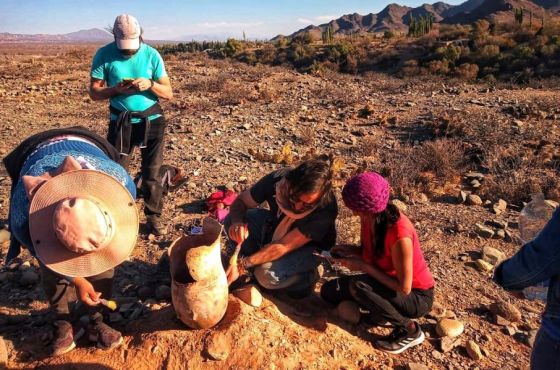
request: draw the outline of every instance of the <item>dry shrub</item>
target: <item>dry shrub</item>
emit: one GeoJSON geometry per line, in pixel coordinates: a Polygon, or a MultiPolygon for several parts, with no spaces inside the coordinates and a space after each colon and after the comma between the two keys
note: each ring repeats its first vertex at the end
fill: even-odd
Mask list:
{"type": "Polygon", "coordinates": [[[360,141],[358,150],[361,155],[368,157],[374,156],[376,154],[377,150],[378,139],[376,137],[372,136],[367,136],[360,141]]]}
{"type": "Polygon", "coordinates": [[[383,152],[382,164],[383,164],[379,171],[382,175],[386,177],[390,184],[393,194],[398,196],[411,195],[419,186],[418,180],[419,172],[418,164],[415,158],[417,153],[414,147],[401,147],[383,152]]]}
{"type": "Polygon", "coordinates": [[[456,137],[460,138],[466,136],[466,131],[467,121],[460,119],[457,115],[451,116],[446,113],[441,116],[428,121],[426,125],[432,132],[436,138],[447,137],[456,137]]]}
{"type": "Polygon", "coordinates": [[[260,86],[258,89],[258,100],[263,102],[266,103],[271,103],[273,102],[277,99],[278,95],[278,91],[273,88],[274,87],[266,86],[260,86]]]}
{"type": "Polygon", "coordinates": [[[455,176],[463,167],[464,149],[462,143],[456,140],[450,139],[442,139],[424,143],[419,150],[417,160],[421,171],[433,172],[438,180],[448,180],[455,176]]]}
{"type": "Polygon", "coordinates": [[[244,83],[239,83],[227,82],[223,87],[219,93],[217,100],[219,104],[223,106],[230,105],[238,105],[251,100],[255,98],[253,94],[254,90],[250,88],[244,83]]]}
{"type": "MultiPolygon", "coordinates": [[[[313,87],[311,91],[313,95],[317,98],[335,106],[339,108],[351,107],[358,103],[360,99],[356,90],[351,88],[350,85],[348,87],[341,83],[336,84],[328,82],[325,86],[319,86],[313,87]]],[[[339,73],[336,74],[340,77],[343,76],[339,73]]]]}
{"type": "Polygon", "coordinates": [[[482,195],[490,199],[496,199],[501,198],[511,203],[519,204],[531,200],[531,194],[540,192],[544,193],[547,198],[558,200],[560,190],[558,177],[556,172],[543,168],[542,160],[530,150],[521,146],[510,146],[506,148],[502,146],[497,146],[489,150],[486,154],[485,159],[485,163],[489,170],[489,173],[481,190],[482,195]]]}
{"type": "Polygon", "coordinates": [[[187,89],[194,92],[196,91],[204,93],[211,92],[220,92],[224,87],[225,83],[232,77],[226,73],[220,73],[215,76],[208,77],[204,77],[198,80],[187,85],[187,89]]]}
{"type": "Polygon", "coordinates": [[[299,138],[304,145],[309,146],[313,146],[315,143],[315,128],[311,126],[304,126],[299,129],[299,138]]]}
{"type": "Polygon", "coordinates": [[[455,177],[456,174],[463,170],[463,160],[464,150],[462,144],[458,141],[450,139],[443,139],[431,142],[427,142],[420,146],[413,147],[409,146],[401,147],[388,151],[382,153],[382,164],[381,173],[388,178],[395,195],[399,196],[410,195],[419,190],[425,192],[430,193],[436,183],[443,183],[455,177]]]}
{"type": "Polygon", "coordinates": [[[477,64],[464,63],[455,69],[455,75],[460,78],[466,80],[473,80],[477,78],[479,70],[479,68],[477,64]]]}

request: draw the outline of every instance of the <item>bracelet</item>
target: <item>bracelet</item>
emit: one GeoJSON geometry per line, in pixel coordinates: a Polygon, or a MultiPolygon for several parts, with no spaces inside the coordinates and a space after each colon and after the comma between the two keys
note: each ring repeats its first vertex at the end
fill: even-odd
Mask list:
{"type": "Polygon", "coordinates": [[[150,80],[150,89],[154,86],[155,82],[151,79],[150,80]]]}
{"type": "Polygon", "coordinates": [[[249,269],[253,267],[254,267],[254,265],[250,263],[247,257],[240,257],[238,261],[239,265],[243,268],[242,269],[248,272],[249,269]]]}

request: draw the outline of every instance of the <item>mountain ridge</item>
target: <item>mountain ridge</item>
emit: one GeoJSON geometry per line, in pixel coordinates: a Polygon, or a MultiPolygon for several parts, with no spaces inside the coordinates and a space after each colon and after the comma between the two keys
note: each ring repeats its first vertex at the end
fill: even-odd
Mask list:
{"type": "MultiPolygon", "coordinates": [[[[431,15],[436,23],[459,24],[469,24],[481,19],[502,19],[508,15],[513,19],[512,8],[522,8],[537,14],[541,14],[549,10],[560,9],[560,0],[469,0],[459,5],[451,5],[441,1],[431,4],[424,4],[418,7],[414,8],[393,3],[388,5],[378,13],[372,13],[361,15],[356,13],[344,15],[338,18],[317,26],[310,25],[291,34],[287,37],[293,38],[305,32],[309,32],[313,38],[318,39],[330,26],[334,34],[378,33],[387,31],[402,32],[407,32],[411,17],[426,17],[431,15]]],[[[275,40],[285,36],[279,35],[271,40],[275,40]]]]}

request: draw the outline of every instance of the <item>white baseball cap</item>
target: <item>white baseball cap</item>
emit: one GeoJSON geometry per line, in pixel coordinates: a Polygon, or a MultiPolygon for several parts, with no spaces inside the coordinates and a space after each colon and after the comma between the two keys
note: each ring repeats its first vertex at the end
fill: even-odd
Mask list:
{"type": "Polygon", "coordinates": [[[141,28],[139,23],[137,19],[129,14],[123,14],[118,16],[115,20],[114,24],[113,31],[116,41],[117,47],[122,50],[135,50],[139,48],[140,44],[141,28]]]}

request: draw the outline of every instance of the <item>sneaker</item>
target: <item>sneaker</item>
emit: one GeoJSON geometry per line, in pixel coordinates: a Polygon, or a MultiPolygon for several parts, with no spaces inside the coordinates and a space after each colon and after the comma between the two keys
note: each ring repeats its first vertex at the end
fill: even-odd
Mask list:
{"type": "Polygon", "coordinates": [[[73,329],[71,324],[67,321],[59,320],[53,323],[56,328],[55,339],[52,346],[52,356],[59,356],[63,354],[67,353],[74,349],[76,346],[73,335],[73,329]]]}
{"type": "Polygon", "coordinates": [[[167,234],[168,233],[167,228],[163,221],[162,221],[160,216],[154,215],[149,215],[151,216],[147,216],[147,225],[148,233],[151,233],[156,236],[162,236],[167,234]]]}
{"type": "Polygon", "coordinates": [[[417,323],[415,323],[416,329],[414,333],[409,333],[405,328],[399,327],[395,328],[391,334],[382,339],[374,341],[375,347],[383,351],[394,354],[399,354],[409,348],[422,343],[425,338],[424,334],[417,323]]]}
{"type": "Polygon", "coordinates": [[[91,317],[92,322],[88,328],[88,336],[89,340],[93,342],[97,342],[97,347],[108,350],[114,348],[118,346],[123,342],[123,338],[120,332],[110,327],[102,322],[103,317],[100,313],[96,313],[91,317]]]}

